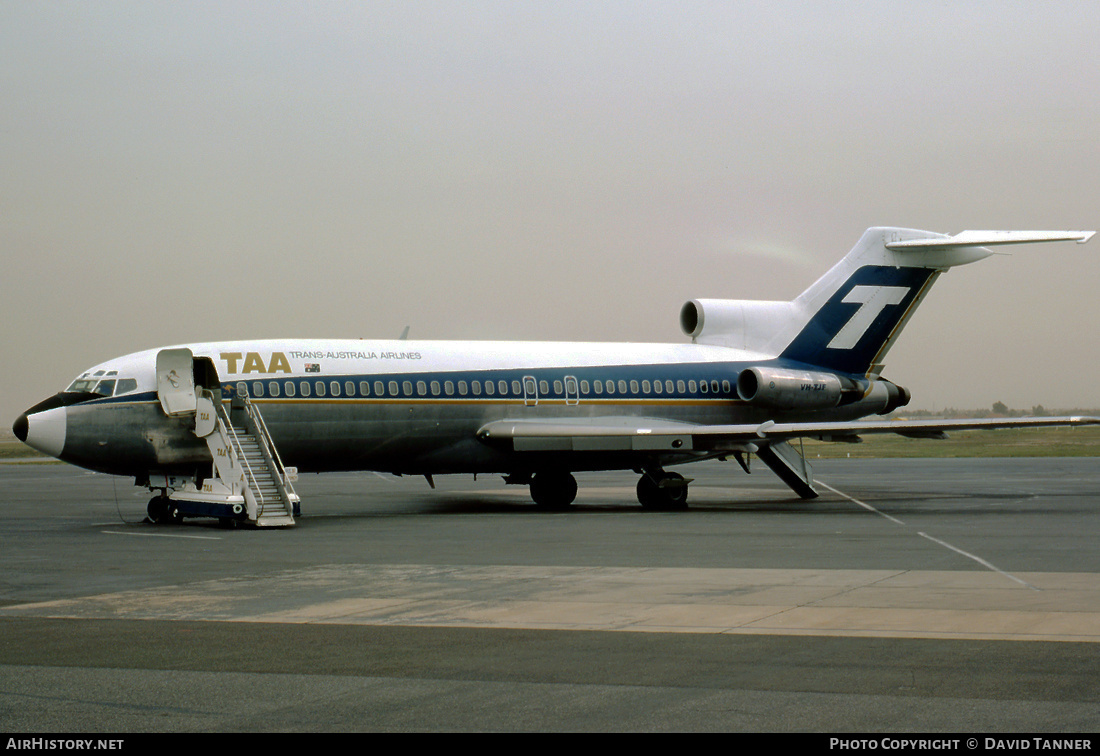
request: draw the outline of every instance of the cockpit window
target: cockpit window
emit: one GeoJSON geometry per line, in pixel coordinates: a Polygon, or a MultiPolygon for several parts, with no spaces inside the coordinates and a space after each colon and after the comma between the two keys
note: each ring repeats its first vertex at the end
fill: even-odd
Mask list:
{"type": "Polygon", "coordinates": [[[97,382],[95,379],[86,379],[82,378],[73,382],[66,390],[68,392],[84,392],[88,393],[92,392],[97,382]]]}
{"type": "Polygon", "coordinates": [[[108,380],[101,380],[94,390],[94,393],[104,396],[112,396],[116,385],[116,380],[112,379],[108,380]]]}
{"type": "Polygon", "coordinates": [[[137,381],[134,379],[120,379],[117,384],[115,393],[118,395],[128,393],[137,390],[137,381]]]}

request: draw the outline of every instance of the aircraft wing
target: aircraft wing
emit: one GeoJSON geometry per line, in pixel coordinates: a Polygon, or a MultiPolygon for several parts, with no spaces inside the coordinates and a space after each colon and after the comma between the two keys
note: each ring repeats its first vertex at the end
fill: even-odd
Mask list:
{"type": "Polygon", "coordinates": [[[795,438],[814,438],[823,440],[854,441],[864,434],[891,433],[918,438],[945,438],[948,431],[1100,424],[1100,418],[1084,416],[1001,418],[953,420],[891,420],[836,422],[809,422],[724,425],[698,425],[646,418],[616,417],[561,420],[503,420],[491,422],[479,429],[477,436],[484,443],[508,445],[516,451],[662,451],[670,453],[687,452],[756,451],[760,448],[795,438]]]}

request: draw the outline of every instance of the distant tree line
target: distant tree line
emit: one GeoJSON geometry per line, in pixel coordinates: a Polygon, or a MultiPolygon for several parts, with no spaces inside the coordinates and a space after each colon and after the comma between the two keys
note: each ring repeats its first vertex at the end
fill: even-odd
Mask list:
{"type": "Polygon", "coordinates": [[[1049,410],[1040,404],[1034,406],[1029,410],[1009,408],[1003,401],[995,401],[989,409],[968,409],[946,408],[941,411],[917,410],[907,411],[903,409],[894,414],[911,417],[966,418],[1049,416],[1072,415],[1100,415],[1100,409],[1069,409],[1049,410]]]}

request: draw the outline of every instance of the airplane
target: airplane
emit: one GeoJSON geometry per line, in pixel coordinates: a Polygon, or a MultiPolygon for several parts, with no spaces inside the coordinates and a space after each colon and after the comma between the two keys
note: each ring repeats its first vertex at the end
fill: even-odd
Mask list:
{"type": "Polygon", "coordinates": [[[1100,423],[1100,417],[1058,417],[943,421],[882,418],[910,401],[910,391],[882,377],[884,357],[938,277],[947,269],[986,258],[1000,245],[1063,241],[1087,242],[1094,231],[967,231],[954,235],[891,227],[868,228],[851,252],[793,301],[693,299],[682,306],[679,324],[691,343],[667,344],[438,341],[298,339],[201,343],[141,351],[104,362],[81,373],[67,388],[19,415],[12,428],[21,441],[59,459],[94,471],[131,477],[155,494],[147,510],[153,522],[178,521],[185,517],[216,517],[223,525],[290,526],[301,507],[292,485],[300,471],[372,471],[432,478],[441,474],[502,474],[507,483],[528,485],[533,502],[546,509],[567,509],[577,496],[576,472],[629,469],[638,473],[637,499],[648,510],[684,509],[691,480],[665,467],[709,459],[735,459],[747,473],[754,455],[801,498],[817,497],[811,467],[792,442],[804,438],[852,442],[875,432],[936,439],[954,430],[1100,423]]]}

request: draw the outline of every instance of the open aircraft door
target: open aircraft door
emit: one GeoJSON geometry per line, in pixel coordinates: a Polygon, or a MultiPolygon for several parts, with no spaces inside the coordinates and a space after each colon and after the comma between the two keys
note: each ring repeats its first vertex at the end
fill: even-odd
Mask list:
{"type": "Polygon", "coordinates": [[[158,397],[163,410],[169,417],[196,412],[197,404],[193,366],[193,352],[185,348],[160,350],[156,357],[156,369],[158,397]]]}

